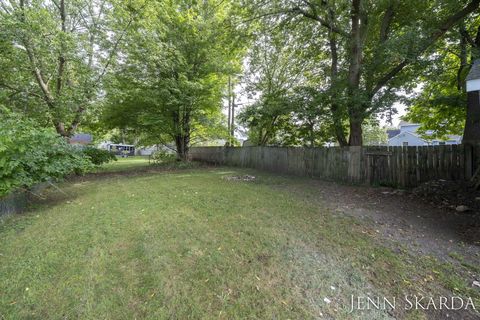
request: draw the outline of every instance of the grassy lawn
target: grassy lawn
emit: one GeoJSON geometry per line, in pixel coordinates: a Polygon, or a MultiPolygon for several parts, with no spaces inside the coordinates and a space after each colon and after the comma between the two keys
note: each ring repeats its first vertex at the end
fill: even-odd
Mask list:
{"type": "MultiPolygon", "coordinates": [[[[224,168],[205,168],[172,172],[92,178],[62,184],[63,193],[54,190],[47,200],[27,213],[3,219],[0,229],[0,318],[13,319],[302,319],[318,318],[351,319],[386,319],[392,317],[386,311],[370,311],[349,313],[351,295],[380,295],[397,296],[403,293],[425,293],[448,289],[448,282],[458,280],[448,276],[449,268],[432,260],[411,256],[401,250],[395,253],[379,244],[362,225],[353,219],[334,215],[310,199],[312,192],[301,195],[289,193],[279,186],[291,183],[301,184],[303,179],[281,177],[253,172],[258,177],[254,182],[230,181],[223,177],[248,172],[224,168]]],[[[145,165],[145,160],[125,159],[107,170],[145,165]]],[[[402,318],[422,319],[424,314],[397,310],[393,315],[402,318]]],[[[463,294],[471,294],[462,281],[452,283],[463,294]]]]}
{"type": "Polygon", "coordinates": [[[140,169],[144,168],[149,166],[149,161],[148,156],[134,156],[132,157],[123,158],[117,157],[117,161],[111,162],[102,166],[97,170],[100,172],[117,172],[129,170],[140,169]]]}

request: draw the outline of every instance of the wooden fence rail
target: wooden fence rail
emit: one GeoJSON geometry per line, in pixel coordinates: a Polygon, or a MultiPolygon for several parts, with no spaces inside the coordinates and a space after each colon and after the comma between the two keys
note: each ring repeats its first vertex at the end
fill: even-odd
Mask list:
{"type": "Polygon", "coordinates": [[[470,155],[478,153],[477,148],[473,151],[461,145],[445,145],[441,146],[401,147],[343,147],[321,148],[281,147],[196,147],[191,149],[190,154],[192,160],[228,165],[253,168],[268,171],[321,178],[331,180],[405,187],[414,187],[423,182],[436,179],[455,180],[465,179],[469,176],[472,165],[468,166],[469,161],[473,161],[470,155]]]}

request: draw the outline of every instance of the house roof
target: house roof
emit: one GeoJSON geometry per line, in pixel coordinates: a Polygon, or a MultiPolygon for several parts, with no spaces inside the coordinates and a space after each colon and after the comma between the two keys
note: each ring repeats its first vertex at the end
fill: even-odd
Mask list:
{"type": "Polygon", "coordinates": [[[476,59],[468,74],[466,78],[466,81],[480,79],[480,59],[476,59]]]}
{"type": "Polygon", "coordinates": [[[405,131],[396,135],[391,138],[388,139],[389,141],[395,138],[397,138],[401,136],[409,135],[414,137],[422,141],[427,142],[427,141],[417,134],[409,131],[405,131]]]}
{"type": "Polygon", "coordinates": [[[390,129],[388,130],[387,131],[388,139],[390,139],[399,134],[401,130],[399,129],[390,129]]]}

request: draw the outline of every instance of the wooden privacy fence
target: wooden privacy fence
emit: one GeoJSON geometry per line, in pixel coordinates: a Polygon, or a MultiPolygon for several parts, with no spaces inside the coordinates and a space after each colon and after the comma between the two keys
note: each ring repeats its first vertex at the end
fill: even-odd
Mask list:
{"type": "Polygon", "coordinates": [[[414,187],[425,181],[438,179],[455,180],[464,179],[470,175],[471,165],[466,165],[472,159],[471,155],[473,152],[462,145],[444,145],[442,146],[398,147],[342,147],[320,148],[284,147],[196,147],[191,149],[190,156],[192,160],[227,165],[252,168],[269,171],[304,176],[311,176],[331,180],[405,187],[414,187]]]}

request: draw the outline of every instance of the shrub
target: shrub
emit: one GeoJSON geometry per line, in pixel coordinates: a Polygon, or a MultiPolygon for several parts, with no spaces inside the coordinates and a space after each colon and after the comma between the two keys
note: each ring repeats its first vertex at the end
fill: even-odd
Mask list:
{"type": "Polygon", "coordinates": [[[72,173],[82,174],[92,168],[91,162],[85,157],[81,151],[73,147],[51,129],[38,126],[34,122],[0,108],[0,115],[3,119],[0,123],[0,196],[6,195],[18,188],[31,186],[37,183],[49,180],[56,180],[72,173]]]}
{"type": "Polygon", "coordinates": [[[152,154],[150,158],[153,163],[158,164],[162,163],[166,163],[176,161],[176,155],[170,152],[168,152],[164,150],[158,150],[152,154]]]}
{"type": "Polygon", "coordinates": [[[107,150],[100,149],[93,147],[85,147],[82,151],[90,160],[94,165],[101,165],[105,163],[107,163],[111,161],[117,161],[115,154],[107,150]]]}

